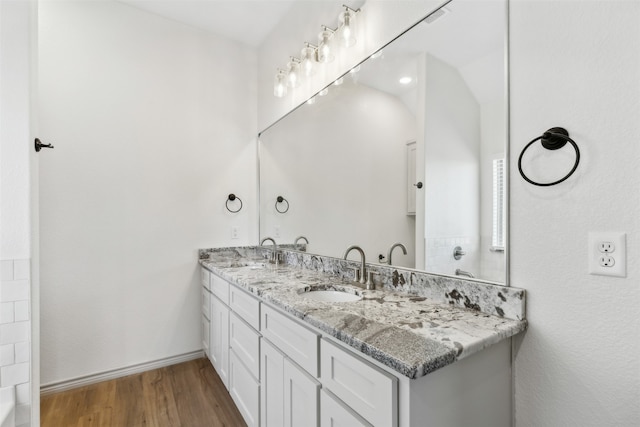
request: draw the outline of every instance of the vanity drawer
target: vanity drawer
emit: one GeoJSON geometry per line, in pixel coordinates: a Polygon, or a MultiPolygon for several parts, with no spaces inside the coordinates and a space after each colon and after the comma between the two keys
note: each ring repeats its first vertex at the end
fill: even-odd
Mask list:
{"type": "Polygon", "coordinates": [[[319,335],[273,309],[263,304],[262,309],[261,334],[270,341],[292,360],[312,375],[318,378],[318,357],[319,335]]]}
{"type": "Polygon", "coordinates": [[[394,427],[398,425],[398,380],[390,374],[382,371],[364,360],[340,348],[326,339],[321,339],[321,375],[323,386],[329,390],[371,424],[376,425],[394,427]]]}
{"type": "Polygon", "coordinates": [[[233,311],[230,316],[229,343],[230,347],[234,350],[236,355],[244,364],[255,378],[259,380],[260,354],[260,334],[253,329],[236,315],[233,311]]]}
{"type": "Polygon", "coordinates": [[[210,314],[211,298],[211,294],[206,288],[202,287],[201,290],[202,296],[201,300],[202,304],[202,308],[201,309],[202,313],[206,318],[210,320],[211,318],[210,314]]]}
{"type": "Polygon", "coordinates": [[[201,285],[207,289],[210,289],[210,279],[211,273],[203,267],[202,266],[200,270],[201,274],[201,285]]]}
{"type": "Polygon", "coordinates": [[[227,281],[219,277],[214,274],[211,274],[211,292],[221,300],[221,301],[227,305],[229,304],[229,290],[230,286],[227,281]]]}
{"type": "Polygon", "coordinates": [[[234,286],[229,286],[229,305],[232,310],[238,314],[241,318],[255,329],[259,331],[260,315],[260,305],[259,300],[247,293],[234,286]]]}

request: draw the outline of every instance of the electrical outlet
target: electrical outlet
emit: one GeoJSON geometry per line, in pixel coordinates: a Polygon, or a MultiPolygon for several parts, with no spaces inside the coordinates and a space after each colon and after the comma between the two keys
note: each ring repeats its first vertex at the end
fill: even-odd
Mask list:
{"type": "Polygon", "coordinates": [[[606,241],[602,241],[598,243],[598,250],[602,253],[611,253],[615,251],[615,247],[614,243],[606,241]]]}
{"type": "Polygon", "coordinates": [[[615,264],[615,260],[613,257],[604,255],[606,256],[601,256],[599,259],[599,265],[602,267],[613,267],[615,264]]]}
{"type": "Polygon", "coordinates": [[[589,273],[595,275],[601,275],[619,277],[626,277],[626,233],[614,232],[589,232],[588,239],[589,273]]]}
{"type": "Polygon", "coordinates": [[[231,229],[231,239],[238,239],[239,237],[240,226],[232,226],[231,229]]]}

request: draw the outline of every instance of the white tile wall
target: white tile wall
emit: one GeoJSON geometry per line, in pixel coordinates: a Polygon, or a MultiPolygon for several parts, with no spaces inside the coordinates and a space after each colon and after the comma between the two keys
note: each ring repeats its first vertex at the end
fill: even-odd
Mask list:
{"type": "MultiPolygon", "coordinates": [[[[16,396],[16,426],[23,427],[30,426],[31,400],[31,386],[30,382],[31,360],[30,348],[31,344],[30,288],[30,260],[1,260],[0,265],[0,386],[4,389],[15,388],[16,396]]],[[[2,394],[0,399],[4,399],[2,394]]]]}
{"type": "Polygon", "coordinates": [[[451,236],[447,237],[436,237],[426,239],[426,257],[425,270],[439,274],[454,275],[456,269],[464,270],[472,273],[477,277],[479,273],[478,268],[478,238],[473,236],[451,236]],[[459,245],[466,254],[459,260],[455,260],[453,256],[454,248],[459,245]]]}

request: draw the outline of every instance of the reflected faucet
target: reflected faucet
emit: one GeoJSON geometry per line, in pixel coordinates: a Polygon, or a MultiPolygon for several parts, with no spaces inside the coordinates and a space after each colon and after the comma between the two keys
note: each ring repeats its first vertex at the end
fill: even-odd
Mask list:
{"type": "Polygon", "coordinates": [[[266,241],[270,241],[272,242],[274,246],[278,246],[277,245],[274,239],[270,237],[266,237],[262,239],[260,243],[260,246],[264,246],[264,244],[266,241]]]}
{"type": "Polygon", "coordinates": [[[299,239],[300,240],[304,240],[306,244],[309,244],[309,242],[307,238],[303,236],[298,236],[294,241],[294,245],[297,249],[299,239]]]}
{"type": "Polygon", "coordinates": [[[407,255],[407,250],[405,246],[401,243],[394,243],[390,248],[388,252],[387,260],[387,264],[392,265],[392,253],[394,249],[394,248],[399,247],[403,250],[403,254],[406,255],[407,255]]]}
{"type": "Polygon", "coordinates": [[[455,274],[458,276],[465,276],[470,278],[474,278],[474,276],[472,273],[465,271],[464,271],[460,269],[456,269],[455,274]]]}
{"type": "Polygon", "coordinates": [[[359,282],[362,284],[366,284],[365,275],[365,255],[364,251],[360,247],[356,245],[351,245],[353,246],[348,247],[344,254],[343,258],[346,260],[348,255],[352,250],[356,250],[360,253],[361,257],[360,276],[359,282]]]}

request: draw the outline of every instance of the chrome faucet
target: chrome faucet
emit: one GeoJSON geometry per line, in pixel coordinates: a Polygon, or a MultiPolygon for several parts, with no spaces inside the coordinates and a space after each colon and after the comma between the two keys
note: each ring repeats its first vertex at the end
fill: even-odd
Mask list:
{"type": "Polygon", "coordinates": [[[298,236],[294,241],[294,245],[297,249],[298,241],[300,240],[304,240],[306,244],[309,244],[309,242],[307,238],[303,236],[298,236]]]}
{"type": "Polygon", "coordinates": [[[365,263],[366,263],[364,251],[360,247],[356,245],[351,245],[353,246],[348,247],[344,254],[343,258],[346,260],[348,255],[351,251],[355,249],[359,252],[361,256],[360,277],[359,281],[362,285],[366,283],[365,274],[365,263]]]}
{"type": "Polygon", "coordinates": [[[264,244],[266,241],[270,241],[272,242],[274,246],[278,246],[277,245],[274,239],[270,237],[266,237],[262,239],[260,243],[260,246],[264,246],[264,244]]]}
{"type": "Polygon", "coordinates": [[[405,255],[407,254],[407,250],[405,246],[401,243],[394,243],[390,248],[388,252],[387,260],[387,264],[392,265],[392,253],[394,249],[394,248],[399,247],[403,250],[403,254],[405,255]]]}
{"type": "Polygon", "coordinates": [[[274,263],[277,265],[282,261],[283,255],[282,251],[278,250],[278,246],[274,239],[270,237],[264,237],[260,243],[260,246],[264,246],[264,244],[267,240],[272,242],[273,244],[273,248],[270,253],[270,263],[274,263]]]}

